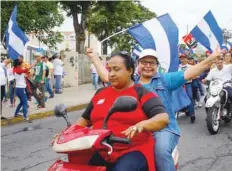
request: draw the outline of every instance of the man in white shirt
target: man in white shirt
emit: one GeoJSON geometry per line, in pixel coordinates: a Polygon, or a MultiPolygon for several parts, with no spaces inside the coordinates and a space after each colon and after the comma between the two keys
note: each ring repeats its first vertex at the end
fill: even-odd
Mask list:
{"type": "Polygon", "coordinates": [[[63,66],[64,64],[62,60],[58,58],[58,54],[57,53],[54,57],[53,63],[54,69],[55,85],[55,93],[59,94],[63,93],[61,91],[61,81],[63,73],[63,66]]]}
{"type": "Polygon", "coordinates": [[[0,76],[1,92],[1,104],[0,108],[1,112],[1,119],[6,119],[6,118],[2,116],[2,104],[3,98],[5,94],[5,88],[7,81],[6,67],[10,62],[10,60],[4,60],[4,61],[0,63],[0,76]]]}
{"type": "MultiPolygon", "coordinates": [[[[203,82],[206,83],[206,81],[210,81],[212,80],[219,79],[223,80],[224,83],[228,81],[232,81],[232,64],[225,65],[224,63],[224,59],[220,57],[216,61],[216,67],[211,70],[206,78],[203,82]]],[[[231,83],[229,83],[224,86],[226,86],[225,89],[227,90],[229,98],[232,98],[232,90],[231,83]]]]}
{"type": "MultiPolygon", "coordinates": [[[[186,115],[191,117],[190,118],[190,119],[193,124],[195,120],[195,116],[194,101],[193,97],[192,84],[192,80],[188,80],[190,81],[187,81],[185,85],[186,89],[186,92],[189,97],[190,101],[191,99],[191,103],[187,108],[187,110],[186,115]]],[[[191,67],[192,66],[188,64],[188,56],[184,54],[181,54],[179,57],[179,58],[181,62],[181,64],[179,66],[179,71],[183,70],[184,71],[191,67]]]]}

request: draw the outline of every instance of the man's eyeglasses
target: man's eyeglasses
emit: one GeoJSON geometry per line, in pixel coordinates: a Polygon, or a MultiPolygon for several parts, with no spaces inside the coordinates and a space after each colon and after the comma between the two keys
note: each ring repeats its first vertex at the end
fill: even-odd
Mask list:
{"type": "Polygon", "coordinates": [[[155,61],[150,61],[140,60],[139,62],[143,65],[147,66],[149,64],[151,66],[156,66],[157,64],[157,62],[155,61]]]}

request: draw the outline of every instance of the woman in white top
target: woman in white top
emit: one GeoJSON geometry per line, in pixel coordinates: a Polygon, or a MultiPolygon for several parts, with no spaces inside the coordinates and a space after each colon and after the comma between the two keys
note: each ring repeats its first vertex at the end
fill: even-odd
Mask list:
{"type": "Polygon", "coordinates": [[[14,107],[15,105],[15,79],[13,71],[13,68],[11,67],[10,66],[7,70],[8,83],[9,87],[10,97],[10,106],[8,107],[14,107]]]}
{"type": "Polygon", "coordinates": [[[29,72],[28,71],[28,68],[21,68],[19,63],[17,59],[14,61],[14,65],[13,72],[15,76],[16,85],[15,86],[16,90],[16,94],[20,100],[20,102],[17,107],[15,113],[14,117],[18,117],[19,116],[18,114],[22,106],[23,108],[23,112],[24,120],[30,122],[28,116],[28,107],[27,102],[26,87],[25,73],[29,72]]]}

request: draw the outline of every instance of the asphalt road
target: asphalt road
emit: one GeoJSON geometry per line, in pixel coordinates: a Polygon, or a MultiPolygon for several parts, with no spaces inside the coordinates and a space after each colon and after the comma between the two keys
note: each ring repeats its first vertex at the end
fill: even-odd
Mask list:
{"type": "MultiPolygon", "coordinates": [[[[56,133],[61,131],[66,126],[64,120],[60,118],[51,117],[39,120],[35,120],[32,124],[25,123],[9,126],[2,128],[1,137],[1,171],[23,171],[27,170],[34,171],[44,171],[58,158],[66,159],[65,155],[59,155],[52,151],[51,147],[49,145],[52,138],[56,133]]],[[[190,124],[189,119],[184,116],[180,116],[179,121],[182,135],[179,146],[180,156],[180,166],[179,171],[232,171],[232,123],[227,125],[223,124],[219,133],[215,136],[210,135],[206,127],[205,118],[205,113],[203,109],[197,109],[197,119],[195,124],[190,124]]],[[[69,113],[70,120],[74,123],[80,115],[81,111],[69,113]]]]}

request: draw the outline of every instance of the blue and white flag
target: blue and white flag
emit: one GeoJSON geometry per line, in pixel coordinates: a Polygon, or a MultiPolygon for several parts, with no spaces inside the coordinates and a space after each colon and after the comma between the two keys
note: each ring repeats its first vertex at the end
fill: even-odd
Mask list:
{"type": "Polygon", "coordinates": [[[191,32],[191,33],[196,40],[196,41],[200,43],[205,47],[211,52],[213,52],[219,44],[220,47],[222,47],[223,41],[223,34],[221,29],[218,25],[218,24],[211,11],[209,11],[199,23],[195,26],[191,32]]]}
{"type": "Polygon", "coordinates": [[[166,14],[159,17],[146,21],[143,23],[130,28],[129,29],[128,31],[131,36],[135,38],[136,41],[140,44],[143,49],[152,49],[156,50],[158,59],[160,63],[162,68],[169,72],[177,71],[178,69],[179,64],[178,55],[178,39],[179,33],[178,29],[176,25],[173,21],[169,14],[166,14]]]}
{"type": "Polygon", "coordinates": [[[138,57],[142,51],[143,50],[140,46],[136,45],[135,47],[134,45],[134,48],[132,52],[132,56],[134,56],[138,57]]]}
{"type": "Polygon", "coordinates": [[[229,44],[222,44],[222,45],[221,49],[226,51],[226,52],[230,51],[231,48],[229,44]]]}
{"type": "Polygon", "coordinates": [[[6,40],[6,44],[8,51],[8,56],[13,59],[16,59],[20,56],[18,55],[23,55],[24,51],[25,44],[29,41],[27,37],[23,31],[22,31],[18,25],[16,20],[17,16],[17,6],[15,6],[15,7],[10,18],[7,29],[5,32],[6,40]]]}

